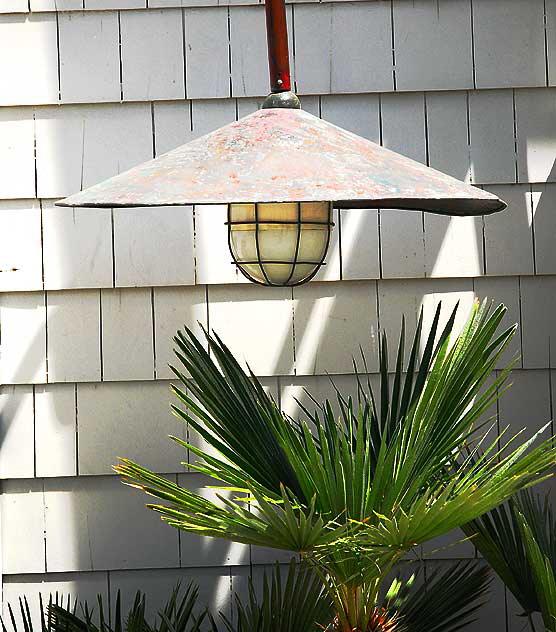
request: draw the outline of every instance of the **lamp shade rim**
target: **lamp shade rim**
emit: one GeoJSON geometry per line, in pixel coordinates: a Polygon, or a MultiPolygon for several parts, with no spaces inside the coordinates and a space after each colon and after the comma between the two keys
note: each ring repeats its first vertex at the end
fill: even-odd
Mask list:
{"type": "MultiPolygon", "coordinates": [[[[502,200],[493,196],[493,198],[486,198],[480,201],[474,200],[470,203],[469,199],[465,198],[437,199],[401,199],[397,198],[374,200],[361,200],[357,199],[332,201],[333,207],[337,209],[384,210],[399,210],[429,212],[435,214],[451,216],[472,216],[487,215],[506,210],[507,204],[502,200]]],[[[189,200],[179,201],[167,201],[163,203],[153,203],[146,201],[131,203],[86,201],[78,199],[74,200],[75,196],[71,196],[56,202],[54,206],[74,208],[78,207],[97,208],[134,208],[141,207],[150,208],[168,206],[221,206],[226,204],[271,203],[322,201],[324,200],[263,200],[240,201],[235,200],[225,201],[216,199],[194,202],[189,200]]]]}
{"type": "Polygon", "coordinates": [[[302,110],[273,108],[258,111],[167,153],[57,202],[57,206],[114,208],[225,204],[234,203],[331,201],[336,208],[394,209],[425,211],[446,215],[485,215],[503,210],[506,205],[495,195],[465,183],[318,118],[302,110]]]}

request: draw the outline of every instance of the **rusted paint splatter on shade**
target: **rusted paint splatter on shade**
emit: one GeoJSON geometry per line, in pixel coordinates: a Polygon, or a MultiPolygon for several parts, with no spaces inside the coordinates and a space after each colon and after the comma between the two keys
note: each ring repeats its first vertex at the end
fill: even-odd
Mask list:
{"type": "Polygon", "coordinates": [[[60,206],[117,207],[292,201],[332,201],[337,208],[391,208],[428,211],[446,215],[482,215],[504,210],[505,204],[494,195],[466,184],[324,121],[302,110],[276,108],[261,110],[130,170],[58,202],[60,206]]]}

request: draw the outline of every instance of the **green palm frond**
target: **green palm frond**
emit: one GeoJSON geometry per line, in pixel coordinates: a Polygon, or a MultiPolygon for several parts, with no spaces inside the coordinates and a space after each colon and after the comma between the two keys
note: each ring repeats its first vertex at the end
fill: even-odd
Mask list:
{"type": "MultiPolygon", "coordinates": [[[[243,602],[239,595],[235,594],[234,614],[231,619],[220,612],[220,616],[227,632],[315,632],[326,627],[333,618],[332,601],[326,592],[322,583],[313,573],[307,565],[297,565],[294,558],[290,562],[285,582],[278,563],[270,577],[265,572],[263,578],[262,594],[258,597],[255,584],[249,578],[247,599],[243,602]]],[[[217,624],[212,626],[217,632],[217,624]]]]}
{"type": "Polygon", "coordinates": [[[359,381],[359,405],[340,399],[341,413],[337,420],[328,401],[306,419],[292,420],[282,413],[254,375],[245,373],[219,337],[206,334],[210,355],[189,329],[175,337],[178,356],[193,379],[174,369],[183,386],[173,389],[187,409],[173,407],[177,416],[191,425],[214,450],[211,454],[179,439],[174,440],[200,459],[189,467],[212,478],[231,497],[222,495],[212,502],[126,459],[116,469],[128,481],[164,503],[148,505],[170,524],[182,530],[252,544],[260,544],[302,553],[343,593],[336,605],[343,604],[346,627],[355,628],[361,623],[349,619],[353,604],[352,589],[363,590],[368,616],[379,586],[396,561],[410,548],[474,519],[502,503],[519,490],[539,482],[554,463],[556,451],[550,438],[532,447],[537,435],[520,445],[517,438],[510,437],[502,451],[497,448],[503,437],[485,437],[483,415],[505,389],[511,365],[486,385],[514,333],[515,326],[498,333],[506,308],[476,304],[461,335],[452,337],[455,310],[441,331],[439,305],[430,331],[423,341],[421,318],[406,367],[403,362],[405,333],[402,329],[392,387],[389,383],[386,338],[380,345],[380,398],[376,398],[370,385],[359,381]],[[474,442],[477,434],[487,446],[479,456],[474,442]]]}
{"type": "Polygon", "coordinates": [[[415,575],[405,581],[398,579],[394,580],[387,594],[384,605],[387,610],[398,614],[401,625],[409,632],[456,632],[473,622],[478,611],[486,601],[491,580],[487,566],[473,562],[463,562],[449,566],[445,571],[436,570],[428,577],[425,586],[416,586],[415,575]]]}
{"type": "Polygon", "coordinates": [[[198,615],[194,613],[198,599],[198,588],[191,582],[182,593],[179,583],[175,588],[163,609],[159,612],[154,624],[148,623],[146,613],[146,596],[138,590],[135,596],[134,601],[127,615],[122,615],[120,590],[117,594],[114,613],[114,622],[111,626],[105,614],[102,596],[97,596],[98,614],[85,603],[81,604],[80,613],[75,606],[73,610],[56,603],[50,604],[48,610],[49,632],[199,632],[207,614],[206,608],[198,615]]]}
{"type": "Polygon", "coordinates": [[[519,525],[524,542],[525,548],[531,569],[534,584],[546,632],[556,632],[556,570],[553,564],[554,560],[550,556],[550,552],[543,550],[543,542],[535,538],[534,529],[521,511],[517,508],[516,519],[519,525]]]}
{"type": "Polygon", "coordinates": [[[544,498],[527,490],[521,492],[507,502],[463,527],[467,535],[473,538],[474,544],[515,597],[523,610],[523,616],[530,616],[536,612],[542,613],[546,628],[554,631],[554,617],[556,613],[556,520],[547,496],[544,498]]]}

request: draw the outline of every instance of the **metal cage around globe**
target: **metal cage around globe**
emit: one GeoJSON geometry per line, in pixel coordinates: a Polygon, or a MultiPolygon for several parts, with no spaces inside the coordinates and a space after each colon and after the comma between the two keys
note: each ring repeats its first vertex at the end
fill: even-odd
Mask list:
{"type": "Polygon", "coordinates": [[[242,274],[255,283],[270,286],[297,286],[312,279],[324,262],[330,239],[332,225],[332,202],[303,202],[245,203],[228,205],[228,238],[230,250],[233,260],[242,274]]]}

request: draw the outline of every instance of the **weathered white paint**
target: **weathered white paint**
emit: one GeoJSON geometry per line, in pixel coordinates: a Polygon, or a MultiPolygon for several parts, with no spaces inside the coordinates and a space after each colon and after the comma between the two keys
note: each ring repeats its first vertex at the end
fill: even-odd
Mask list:
{"type": "Polygon", "coordinates": [[[529,0],[526,4],[520,0],[473,0],[473,16],[475,55],[476,84],[478,88],[540,86],[546,85],[545,70],[545,51],[543,18],[544,12],[544,0],[529,0]]]}
{"type": "Polygon", "coordinates": [[[473,88],[472,38],[471,25],[471,0],[456,2],[445,0],[434,2],[427,0],[418,0],[411,2],[404,0],[393,0],[394,46],[396,64],[396,84],[398,90],[441,90],[473,88]]]}
{"type": "Polygon", "coordinates": [[[150,107],[147,103],[115,104],[40,108],[36,112],[36,138],[38,197],[58,198],[87,187],[151,158],[153,144],[150,107]]]}
{"type": "Polygon", "coordinates": [[[115,12],[84,13],[60,13],[58,17],[60,70],[60,93],[62,102],[84,102],[115,101],[119,100],[120,90],[119,37],[118,16],[115,12]]]}
{"type": "Polygon", "coordinates": [[[193,284],[195,282],[193,226],[193,212],[191,207],[156,207],[148,208],[113,209],[114,229],[114,247],[115,283],[116,287],[131,286],[165,286],[193,284]]]}
{"type": "Polygon", "coordinates": [[[513,187],[504,185],[496,187],[489,186],[488,190],[498,195],[509,205],[506,213],[485,217],[484,223],[485,247],[486,253],[486,272],[490,275],[507,275],[530,274],[534,273],[531,198],[529,188],[525,186],[513,187]]]}
{"type": "Polygon", "coordinates": [[[77,472],[76,450],[77,438],[77,421],[76,384],[62,384],[35,385],[35,442],[36,476],[41,477],[66,476],[75,476],[77,472]]]}
{"type": "Polygon", "coordinates": [[[294,368],[293,351],[293,309],[291,297],[291,288],[267,288],[247,283],[243,285],[229,286],[221,285],[209,286],[208,295],[209,327],[216,331],[244,366],[246,362],[257,375],[276,375],[293,373],[294,368]]]}
{"type": "Polygon", "coordinates": [[[228,51],[228,9],[224,7],[216,7],[203,9],[193,8],[185,10],[186,75],[186,93],[189,98],[203,98],[226,97],[230,96],[230,73],[228,51]]]}
{"type": "Polygon", "coordinates": [[[33,117],[33,112],[31,108],[0,108],[0,163],[2,167],[2,178],[0,182],[0,197],[5,198],[31,198],[35,196],[34,122],[33,117]]]}
{"type": "Polygon", "coordinates": [[[12,14],[10,15],[0,15],[0,75],[2,79],[2,86],[0,90],[0,105],[13,105],[56,102],[58,98],[58,64],[56,15],[30,15],[12,14]],[[40,46],[40,55],[35,54],[40,46]]]}
{"type": "Polygon", "coordinates": [[[184,33],[181,10],[170,10],[162,11],[150,10],[148,11],[125,11],[121,13],[122,95],[125,100],[144,101],[155,98],[162,99],[181,99],[185,96],[184,69],[184,33]]]}
{"type": "Polygon", "coordinates": [[[556,107],[554,100],[556,93],[554,89],[540,91],[526,90],[515,90],[515,97],[518,167],[518,181],[523,182],[548,182],[556,180],[556,174],[555,163],[556,159],[555,142],[556,107]]]}
{"type": "Polygon", "coordinates": [[[43,292],[33,292],[31,293],[6,293],[0,294],[0,325],[2,333],[2,354],[0,368],[0,383],[5,384],[20,383],[27,384],[46,381],[46,321],[45,296],[43,292]]]}
{"type": "Polygon", "coordinates": [[[429,166],[451,175],[461,180],[469,181],[470,177],[471,165],[469,142],[468,109],[468,96],[467,92],[454,91],[450,92],[436,92],[426,93],[426,111],[429,166]]]}
{"type": "Polygon", "coordinates": [[[44,536],[44,512],[43,485],[41,479],[21,481],[4,481],[2,487],[1,506],[2,553],[3,573],[45,573],[44,536]],[[15,542],[23,542],[23,546],[16,546],[15,542]]]}
{"type": "Polygon", "coordinates": [[[535,272],[538,274],[552,274],[556,273],[556,253],[554,249],[554,243],[553,236],[556,231],[556,185],[552,184],[539,184],[532,186],[532,201],[533,231],[535,250],[535,272]]]}
{"type": "Polygon", "coordinates": [[[5,291],[30,291],[42,289],[42,272],[41,211],[39,200],[11,200],[0,203],[0,290],[5,291]]]}
{"type": "Polygon", "coordinates": [[[298,287],[293,290],[294,306],[296,375],[321,375],[341,373],[351,373],[353,369],[352,358],[358,355],[360,346],[369,351],[368,366],[371,371],[377,368],[376,344],[378,331],[376,286],[374,282],[347,282],[340,284],[324,284],[314,283],[298,287]]]}
{"type": "Polygon", "coordinates": [[[78,464],[80,475],[113,474],[112,466],[116,464],[119,456],[126,456],[159,472],[182,471],[181,461],[185,460],[185,451],[167,438],[169,434],[186,439],[186,427],[171,414],[169,403],[171,396],[168,381],[144,382],[78,384],[76,401],[79,427],[78,464]],[[109,435],[111,447],[109,452],[97,449],[109,435]]]}
{"type": "Polygon", "coordinates": [[[169,532],[154,512],[145,512],[144,500],[139,493],[130,493],[129,489],[123,486],[118,476],[90,477],[83,476],[76,478],[44,479],[44,505],[46,544],[46,563],[50,573],[81,570],[93,570],[175,567],[179,565],[177,532],[169,532]]]}
{"type": "Polygon", "coordinates": [[[176,377],[168,365],[179,366],[181,370],[186,371],[179,363],[174,351],[176,344],[173,339],[178,330],[183,331],[185,326],[197,333],[200,338],[202,334],[202,328],[207,329],[207,308],[205,287],[199,286],[192,287],[173,287],[155,288],[153,297],[155,352],[155,370],[157,379],[176,377]]]}
{"type": "Polygon", "coordinates": [[[534,277],[528,276],[520,278],[520,293],[522,320],[523,360],[523,367],[528,369],[552,367],[556,356],[556,335],[553,314],[556,307],[556,278],[552,276],[546,277],[534,277]]]}
{"type": "Polygon", "coordinates": [[[102,334],[102,366],[104,379],[109,381],[130,379],[141,380],[153,379],[154,375],[152,292],[144,288],[125,290],[103,290],[101,294],[102,334]]]}
{"type": "Polygon", "coordinates": [[[5,386],[0,389],[0,430],[2,438],[2,450],[0,454],[0,478],[31,478],[35,475],[34,464],[34,395],[32,386],[24,385],[5,386]]]}
{"type": "Polygon", "coordinates": [[[112,226],[110,209],[74,209],[57,207],[52,203],[42,202],[42,222],[44,257],[44,288],[50,290],[77,288],[89,288],[112,287],[113,281],[112,226]]]}
{"type": "Polygon", "coordinates": [[[100,290],[78,290],[71,292],[52,292],[47,295],[47,306],[48,342],[46,351],[48,359],[48,382],[99,381],[101,376],[100,301],[100,290]]]}
{"type": "Polygon", "coordinates": [[[483,90],[469,93],[469,122],[471,167],[472,181],[476,183],[511,183],[516,181],[516,156],[514,132],[514,113],[513,92],[509,90],[483,90]]]}

